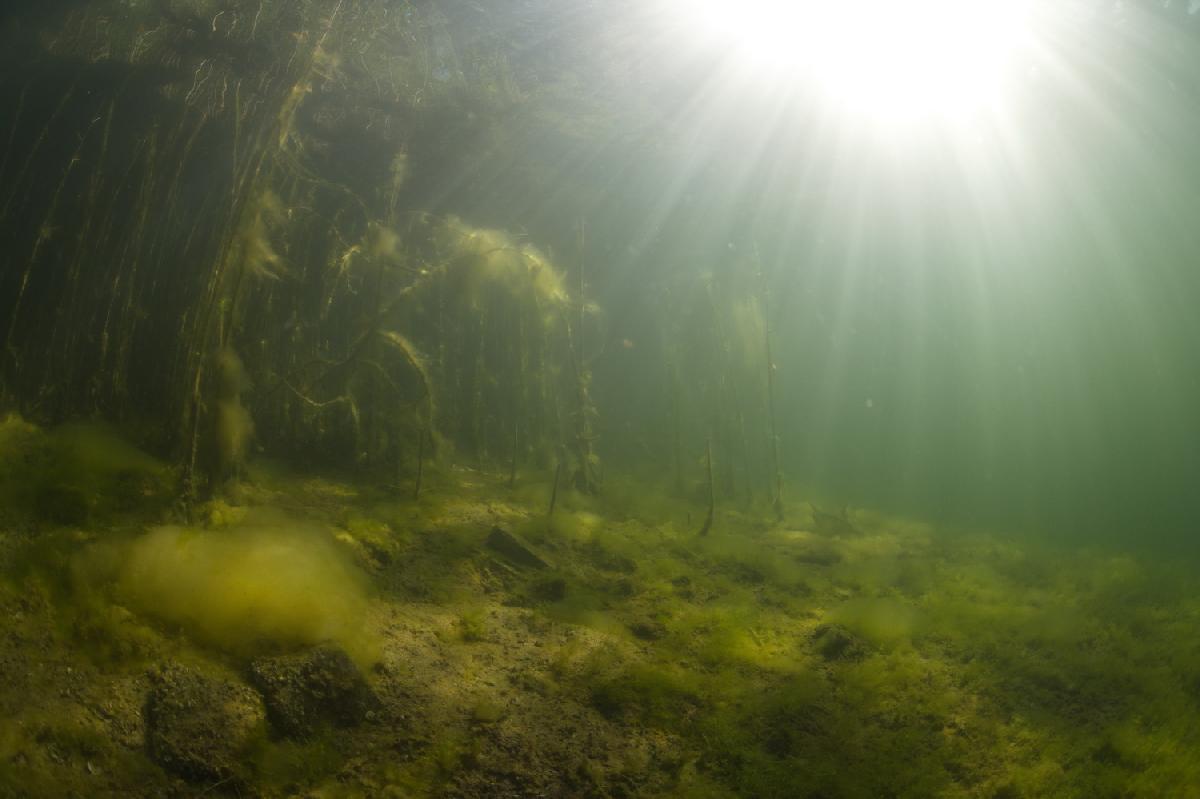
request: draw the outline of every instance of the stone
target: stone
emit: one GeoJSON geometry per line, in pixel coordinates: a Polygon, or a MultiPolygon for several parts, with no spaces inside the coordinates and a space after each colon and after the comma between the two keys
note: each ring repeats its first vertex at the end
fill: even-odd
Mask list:
{"type": "Polygon", "coordinates": [[[637,638],[644,641],[656,641],[662,638],[666,635],[667,631],[666,627],[661,622],[651,619],[635,621],[629,625],[630,632],[637,638]]]}
{"type": "Polygon", "coordinates": [[[856,536],[860,534],[858,530],[849,519],[849,511],[845,507],[840,514],[828,512],[810,504],[814,531],[819,535],[827,537],[839,537],[856,536]]]}
{"type": "Polygon", "coordinates": [[[498,526],[493,526],[486,540],[486,545],[518,566],[540,569],[546,569],[550,565],[514,534],[509,532],[498,526]]]}
{"type": "Polygon", "coordinates": [[[250,664],[251,682],[261,693],[265,701],[267,717],[274,729],[281,737],[303,739],[312,736],[318,729],[328,726],[345,728],[355,726],[368,719],[380,706],[379,700],[358,668],[344,651],[333,646],[325,645],[305,652],[257,659],[250,664]]]}
{"type": "Polygon", "coordinates": [[[864,641],[842,626],[833,624],[820,625],[814,632],[813,639],[816,650],[825,661],[855,661],[863,659],[870,651],[871,647],[864,641]]]}
{"type": "Polygon", "coordinates": [[[240,683],[208,676],[194,669],[171,663],[160,667],[150,675],[152,683],[145,705],[145,743],[149,757],[164,768],[192,782],[214,783],[221,782],[234,786],[244,784],[249,774],[243,755],[261,733],[265,720],[264,703],[254,690],[240,683]]]}
{"type": "Polygon", "coordinates": [[[843,557],[840,551],[834,546],[824,541],[818,540],[802,541],[797,544],[794,557],[797,562],[813,565],[824,566],[834,565],[842,561],[843,557]]]}
{"type": "Polygon", "coordinates": [[[559,576],[543,576],[533,581],[529,587],[529,596],[536,601],[555,602],[564,600],[568,592],[568,586],[566,580],[559,576]]]}

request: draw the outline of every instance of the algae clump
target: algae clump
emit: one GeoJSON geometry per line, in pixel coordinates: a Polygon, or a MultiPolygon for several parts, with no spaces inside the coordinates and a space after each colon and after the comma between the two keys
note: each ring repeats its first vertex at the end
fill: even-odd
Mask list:
{"type": "Polygon", "coordinates": [[[46,431],[13,414],[0,420],[0,498],[5,516],[30,516],[54,524],[74,526],[105,523],[124,512],[153,513],[168,501],[170,481],[169,470],[165,465],[120,437],[115,430],[101,423],[79,421],[67,423],[46,431]]]}
{"type": "Polygon", "coordinates": [[[177,526],[156,527],[129,545],[118,582],[118,591],[135,609],[174,625],[207,644],[243,656],[313,645],[328,641],[338,644],[361,666],[374,662],[376,646],[363,625],[368,604],[364,579],[328,535],[319,530],[259,522],[224,530],[200,530],[177,526]]]}
{"type": "Polygon", "coordinates": [[[217,379],[217,399],[216,434],[220,473],[221,477],[236,476],[244,463],[254,431],[253,420],[241,400],[241,394],[250,388],[250,382],[241,359],[232,349],[226,348],[218,353],[216,361],[217,379]]]}

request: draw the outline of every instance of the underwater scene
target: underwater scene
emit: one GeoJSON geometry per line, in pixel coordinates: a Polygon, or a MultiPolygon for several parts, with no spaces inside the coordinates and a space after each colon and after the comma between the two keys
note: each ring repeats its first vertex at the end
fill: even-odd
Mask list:
{"type": "Polygon", "coordinates": [[[86,0],[7,0],[0,20],[0,799],[109,797],[897,799],[1200,798],[1200,0],[86,0]]]}

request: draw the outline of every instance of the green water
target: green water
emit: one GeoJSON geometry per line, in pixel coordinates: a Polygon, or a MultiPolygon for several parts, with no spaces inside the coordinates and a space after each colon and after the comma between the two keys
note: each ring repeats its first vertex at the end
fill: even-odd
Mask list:
{"type": "MultiPolygon", "coordinates": [[[[1028,6],[1028,29],[1005,57],[996,95],[981,81],[961,108],[886,109],[886,96],[858,106],[844,77],[783,63],[819,52],[820,15],[778,17],[773,3],[316,0],[66,0],[8,4],[0,17],[0,617],[13,619],[0,662],[15,678],[0,694],[0,796],[112,795],[982,797],[1199,796],[1200,645],[1195,635],[1200,406],[1200,11],[1196,3],[1055,1],[1028,6]],[[265,676],[298,673],[334,680],[278,699],[265,676]],[[168,726],[171,709],[225,707],[168,726]]],[[[898,75],[951,13],[921,21],[914,1],[862,7],[829,52],[854,53],[870,88],[898,75]]],[[[965,38],[955,58],[933,62],[932,83],[968,71],[965,38]]]]}
{"type": "MultiPolygon", "coordinates": [[[[645,220],[634,240],[649,246],[626,256],[622,277],[610,287],[619,304],[641,294],[643,281],[665,273],[726,272],[734,283],[751,281],[755,269],[767,273],[768,311],[777,341],[779,424],[787,468],[796,478],[851,501],[863,500],[966,525],[995,526],[1070,538],[1192,548],[1197,384],[1189,356],[1196,337],[1198,160],[1191,138],[1197,127],[1197,22],[1193,14],[1128,10],[1126,16],[1097,7],[1055,30],[1002,111],[967,123],[896,132],[840,115],[806,96],[715,73],[676,83],[663,154],[635,155],[643,169],[628,200],[645,220]]],[[[625,324],[636,330],[643,317],[631,311],[625,324]]]]}

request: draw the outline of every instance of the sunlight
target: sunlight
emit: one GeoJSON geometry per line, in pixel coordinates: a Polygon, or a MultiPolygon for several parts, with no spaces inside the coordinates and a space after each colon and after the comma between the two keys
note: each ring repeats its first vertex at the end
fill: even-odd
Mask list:
{"type": "Polygon", "coordinates": [[[680,12],[695,23],[703,37],[729,53],[741,65],[760,72],[810,80],[836,104],[882,121],[933,116],[956,117],[988,107],[998,100],[1016,55],[1028,40],[1028,5],[1021,0],[868,0],[852,3],[831,3],[812,0],[748,0],[740,5],[716,0],[677,0],[680,12]]]}

